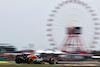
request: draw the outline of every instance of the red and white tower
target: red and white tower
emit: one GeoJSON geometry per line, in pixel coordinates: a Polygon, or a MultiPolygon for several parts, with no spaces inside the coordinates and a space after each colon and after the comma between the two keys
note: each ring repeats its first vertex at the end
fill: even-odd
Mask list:
{"type": "Polygon", "coordinates": [[[82,41],[84,40],[81,40],[81,35],[80,37],[81,31],[81,27],[69,27],[68,29],[67,27],[68,34],[67,32],[68,37],[66,37],[64,41],[65,41],[63,47],[62,45],[61,51],[64,52],[71,54],[88,54],[87,49],[84,43],[82,41]]]}

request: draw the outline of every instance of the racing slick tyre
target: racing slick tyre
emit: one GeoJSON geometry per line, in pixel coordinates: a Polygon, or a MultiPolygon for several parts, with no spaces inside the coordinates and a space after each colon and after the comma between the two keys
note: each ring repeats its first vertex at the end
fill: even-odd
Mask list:
{"type": "Polygon", "coordinates": [[[54,58],[50,58],[49,60],[49,64],[54,64],[55,61],[54,58]]]}
{"type": "Polygon", "coordinates": [[[33,62],[32,58],[28,58],[27,61],[28,64],[32,64],[33,62]]]}
{"type": "Polygon", "coordinates": [[[17,64],[22,63],[23,62],[21,58],[16,58],[15,61],[17,64]]]}

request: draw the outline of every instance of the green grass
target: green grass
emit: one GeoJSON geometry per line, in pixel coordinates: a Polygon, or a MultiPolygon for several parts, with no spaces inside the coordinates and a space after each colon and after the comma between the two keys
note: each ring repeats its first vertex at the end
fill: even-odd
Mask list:
{"type": "Polygon", "coordinates": [[[39,64],[11,64],[13,65],[9,64],[0,64],[0,67],[99,67],[97,66],[63,66],[53,65],[49,65],[41,64],[43,65],[39,64]]]}

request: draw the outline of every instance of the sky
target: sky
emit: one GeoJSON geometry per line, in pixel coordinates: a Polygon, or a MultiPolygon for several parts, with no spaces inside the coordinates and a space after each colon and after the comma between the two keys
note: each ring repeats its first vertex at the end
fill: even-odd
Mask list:
{"type": "MultiPolygon", "coordinates": [[[[53,10],[55,6],[63,1],[66,1],[64,0],[0,0],[0,43],[9,43],[9,44],[14,46],[18,49],[16,50],[31,49],[37,50],[44,49],[48,49],[50,47],[48,41],[46,34],[47,34],[46,29],[47,29],[46,25],[48,21],[47,22],[48,16],[51,12],[51,10],[53,10]],[[33,44],[33,47],[30,48],[29,44],[33,44]]],[[[100,7],[99,9],[100,3],[99,5],[100,1],[100,0],[82,0],[80,1],[84,1],[84,2],[89,4],[96,12],[98,15],[99,18],[100,16],[100,7]]],[[[98,47],[100,45],[96,46],[98,47]]],[[[100,48],[98,48],[96,48],[98,49],[100,48]]]]}

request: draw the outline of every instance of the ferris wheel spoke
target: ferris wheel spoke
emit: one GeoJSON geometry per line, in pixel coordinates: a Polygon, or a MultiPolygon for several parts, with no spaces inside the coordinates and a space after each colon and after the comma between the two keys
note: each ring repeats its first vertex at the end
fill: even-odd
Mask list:
{"type": "Polygon", "coordinates": [[[90,33],[95,31],[89,30],[84,30],[84,32],[87,32],[90,33]]]}
{"type": "Polygon", "coordinates": [[[48,23],[47,26],[57,26],[62,27],[66,27],[66,26],[58,24],[50,23],[48,23]]]}
{"type": "Polygon", "coordinates": [[[67,27],[65,25],[57,24],[53,24],[54,26],[65,27],[67,27]]]}
{"type": "MultiPolygon", "coordinates": [[[[62,26],[66,27],[66,25],[61,22],[59,18],[59,20],[48,19],[54,21],[48,25],[47,23],[47,27],[48,26],[54,25],[58,26],[62,26]],[[54,22],[56,23],[53,23],[54,22]],[[52,25],[50,25],[50,24],[51,24],[52,25]]],[[[64,22],[65,22],[65,21],[64,20],[64,22]]]]}
{"type": "Polygon", "coordinates": [[[63,24],[63,23],[68,23],[66,21],[60,21],[60,19],[58,20],[53,21],[56,23],[62,25],[66,27],[66,24],[63,24]],[[63,22],[63,23],[62,22],[63,22]]]}
{"type": "Polygon", "coordinates": [[[54,28],[51,28],[55,30],[56,28],[56,30],[65,29],[64,27],[58,27],[54,28]]]}

